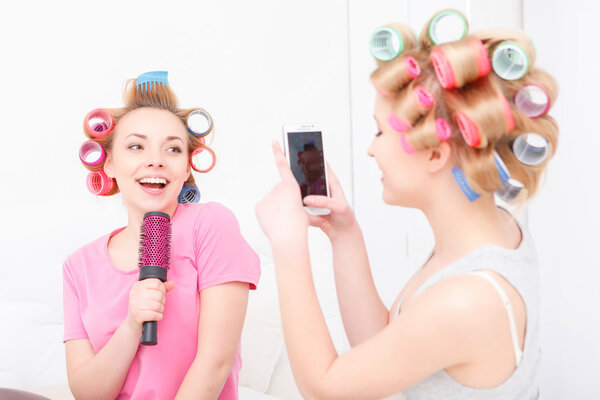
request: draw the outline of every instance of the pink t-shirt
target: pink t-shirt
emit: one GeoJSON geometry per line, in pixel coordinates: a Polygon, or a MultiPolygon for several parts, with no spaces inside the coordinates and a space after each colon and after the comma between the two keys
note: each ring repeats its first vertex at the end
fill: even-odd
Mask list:
{"type": "MultiPolygon", "coordinates": [[[[175,282],[174,289],[167,293],[163,320],[158,322],[158,344],[154,346],[139,346],[118,399],[162,400],[174,398],[196,354],[201,290],[217,285],[234,281],[248,282],[250,289],[255,290],[260,276],[260,266],[258,257],[241,235],[238,223],[232,212],[219,203],[179,205],[171,221],[171,256],[167,279],[175,282]]],[[[120,228],[84,246],[68,257],[63,266],[64,341],[75,339],[89,339],[96,353],[106,344],[127,315],[130,288],[139,278],[139,269],[126,272],[116,269],[109,258],[107,246],[109,238],[125,228],[120,228]]],[[[218,399],[238,399],[238,375],[242,364],[239,347],[233,367],[218,399]]]]}

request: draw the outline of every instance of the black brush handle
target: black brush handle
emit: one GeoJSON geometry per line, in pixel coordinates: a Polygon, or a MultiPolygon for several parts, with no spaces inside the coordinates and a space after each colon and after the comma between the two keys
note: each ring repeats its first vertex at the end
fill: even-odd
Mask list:
{"type": "MultiPolygon", "coordinates": [[[[147,321],[143,323],[142,330],[141,344],[146,345],[157,345],[157,321],[147,321]]],[[[155,278],[160,280],[165,283],[167,276],[167,271],[165,268],[156,266],[146,266],[140,268],[140,274],[139,281],[146,279],[155,278]]]]}

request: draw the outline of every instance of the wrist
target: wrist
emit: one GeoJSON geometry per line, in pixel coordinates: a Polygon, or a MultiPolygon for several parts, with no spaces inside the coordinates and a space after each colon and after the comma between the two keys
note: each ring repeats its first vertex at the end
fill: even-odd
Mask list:
{"type": "Polygon", "coordinates": [[[342,243],[346,243],[355,239],[362,239],[362,232],[358,223],[354,218],[352,223],[343,229],[335,231],[335,233],[329,236],[332,246],[342,243]]]}
{"type": "Polygon", "coordinates": [[[125,333],[132,336],[137,336],[141,337],[142,331],[142,324],[135,321],[135,320],[129,313],[127,316],[121,325],[121,326],[125,333]]]}

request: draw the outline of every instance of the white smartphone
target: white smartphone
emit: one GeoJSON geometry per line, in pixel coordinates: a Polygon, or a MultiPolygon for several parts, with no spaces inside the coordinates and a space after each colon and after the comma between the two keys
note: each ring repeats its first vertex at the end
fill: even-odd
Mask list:
{"type": "MultiPolygon", "coordinates": [[[[322,135],[322,129],[316,124],[283,124],[283,136],[284,150],[292,171],[301,189],[301,194],[303,198],[309,195],[315,195],[330,196],[329,189],[322,135]]],[[[314,215],[326,215],[330,214],[330,209],[304,206],[305,210],[314,215]]]]}

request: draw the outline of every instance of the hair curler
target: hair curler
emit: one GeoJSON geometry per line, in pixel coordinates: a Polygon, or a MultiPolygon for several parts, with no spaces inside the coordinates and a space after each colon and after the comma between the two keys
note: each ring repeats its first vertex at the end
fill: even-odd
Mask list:
{"type": "Polygon", "coordinates": [[[508,169],[503,161],[497,152],[494,149],[494,154],[495,164],[497,168],[501,181],[503,184],[511,178],[510,173],[508,169]]]}
{"type": "Polygon", "coordinates": [[[421,86],[417,86],[406,96],[394,104],[392,113],[388,118],[388,122],[392,128],[398,132],[406,132],[412,127],[412,123],[426,113],[433,106],[434,98],[432,94],[426,89],[421,86]]]}
{"type": "MultiPolygon", "coordinates": [[[[141,229],[141,236],[139,252],[139,266],[140,270],[139,281],[151,278],[155,278],[165,282],[167,278],[167,269],[169,268],[170,250],[170,218],[168,214],[156,211],[146,213],[143,218],[143,223],[141,229]]],[[[147,321],[143,323],[142,331],[141,344],[148,345],[157,345],[157,321],[147,321]]]]}
{"type": "Polygon", "coordinates": [[[197,187],[190,185],[184,185],[178,197],[178,202],[181,204],[194,203],[198,203],[200,199],[200,193],[197,187]]]}
{"type": "Polygon", "coordinates": [[[88,188],[92,194],[103,196],[109,193],[113,190],[114,186],[114,180],[106,175],[106,174],[101,168],[100,170],[94,171],[89,172],[86,179],[86,183],[88,188]]]}
{"type": "Polygon", "coordinates": [[[84,120],[84,130],[89,137],[94,138],[99,138],[103,137],[107,135],[112,131],[114,124],[112,115],[107,110],[103,109],[96,109],[89,112],[86,116],[84,120]]]}
{"type": "Polygon", "coordinates": [[[533,84],[527,84],[517,92],[514,97],[514,101],[515,105],[529,117],[532,118],[536,118],[546,114],[550,108],[551,102],[549,94],[539,85],[533,84]]]}
{"type": "Polygon", "coordinates": [[[522,78],[526,74],[529,69],[530,63],[529,57],[526,51],[521,46],[514,42],[507,41],[498,45],[494,50],[492,57],[492,66],[495,73],[501,78],[507,80],[514,80],[522,78]]]}
{"type": "Polygon", "coordinates": [[[394,59],[406,50],[416,48],[417,44],[416,36],[413,30],[406,26],[401,24],[389,24],[389,25],[377,28],[371,35],[369,39],[369,48],[372,55],[378,62],[387,62],[394,59]]]}
{"type": "Polygon", "coordinates": [[[439,140],[441,141],[445,141],[449,139],[450,139],[452,132],[450,125],[447,120],[446,120],[442,118],[436,118],[435,122],[436,126],[436,134],[439,140]]]}
{"type": "Polygon", "coordinates": [[[443,44],[438,46],[431,51],[430,56],[436,75],[441,86],[446,89],[450,89],[455,87],[459,88],[475,80],[480,77],[487,75],[490,71],[490,63],[487,51],[481,40],[473,36],[470,36],[459,42],[443,44]]]}
{"type": "Polygon", "coordinates": [[[439,44],[461,40],[468,34],[468,22],[463,14],[456,10],[448,9],[439,12],[433,16],[425,26],[420,36],[420,44],[422,48],[426,49],[439,44]]]}
{"type": "Polygon", "coordinates": [[[502,187],[495,192],[498,197],[505,202],[509,203],[515,200],[519,195],[524,188],[523,184],[515,179],[509,178],[504,182],[502,187]]]}
{"type": "Polygon", "coordinates": [[[452,169],[452,173],[455,180],[469,201],[472,202],[478,199],[481,196],[471,188],[462,169],[457,166],[452,169]]]}
{"type": "Polygon", "coordinates": [[[83,143],[79,151],[79,157],[82,163],[88,167],[93,170],[101,168],[101,166],[105,159],[106,153],[104,149],[97,141],[90,140],[83,143]]]}
{"type": "Polygon", "coordinates": [[[194,150],[190,156],[190,163],[193,169],[198,172],[202,173],[206,173],[210,171],[214,166],[216,162],[216,157],[214,152],[209,146],[203,145],[198,147],[194,150]]]}
{"type": "Polygon", "coordinates": [[[187,131],[198,137],[203,137],[207,135],[212,131],[213,127],[213,122],[212,118],[208,112],[202,109],[195,109],[189,113],[187,117],[187,131]]]}
{"type": "Polygon", "coordinates": [[[154,91],[160,86],[169,86],[168,79],[168,71],[151,71],[139,75],[136,80],[136,91],[140,91],[142,94],[154,91]]]}
{"type": "Polygon", "coordinates": [[[523,164],[532,166],[540,164],[545,161],[549,153],[549,143],[544,137],[536,133],[523,133],[516,138],[513,142],[512,147],[513,152],[516,158],[523,164]]]}
{"type": "Polygon", "coordinates": [[[407,56],[394,60],[384,66],[381,67],[371,75],[371,81],[374,87],[379,94],[386,96],[399,91],[415,78],[420,75],[421,71],[420,67],[416,59],[411,56],[407,56]]]}

